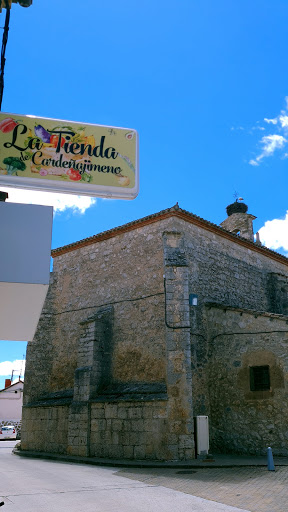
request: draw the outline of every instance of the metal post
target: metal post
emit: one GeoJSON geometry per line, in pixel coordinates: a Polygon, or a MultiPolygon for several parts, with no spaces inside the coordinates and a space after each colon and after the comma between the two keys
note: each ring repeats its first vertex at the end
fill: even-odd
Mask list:
{"type": "Polygon", "coordinates": [[[5,58],[6,44],[7,46],[9,28],[10,14],[10,7],[9,2],[10,1],[6,0],[6,12],[4,29],[2,41],[1,55],[1,59],[0,80],[0,112],[2,108],[2,102],[4,87],[4,71],[6,59],[5,58]]]}
{"type": "MultiPolygon", "coordinates": [[[[9,1],[5,0],[6,6],[6,12],[4,28],[3,36],[2,41],[1,55],[0,68],[0,113],[2,108],[2,103],[4,88],[4,71],[6,59],[5,58],[6,47],[8,39],[9,26],[10,18],[10,8],[9,1]]],[[[4,201],[8,198],[8,194],[6,192],[0,191],[0,201],[4,201]]]]}
{"type": "Polygon", "coordinates": [[[267,450],[267,462],[268,470],[271,471],[275,471],[274,463],[273,459],[273,455],[271,447],[268,447],[267,450]]]}

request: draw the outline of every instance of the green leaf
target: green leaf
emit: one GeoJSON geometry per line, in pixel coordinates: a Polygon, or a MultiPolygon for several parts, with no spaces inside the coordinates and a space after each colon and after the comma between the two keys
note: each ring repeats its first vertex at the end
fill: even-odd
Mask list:
{"type": "Polygon", "coordinates": [[[65,129],[66,131],[66,129],[70,131],[73,131],[74,133],[74,129],[70,126],[57,126],[55,127],[48,131],[51,131],[49,132],[57,130],[60,128],[61,129],[65,129]]]}

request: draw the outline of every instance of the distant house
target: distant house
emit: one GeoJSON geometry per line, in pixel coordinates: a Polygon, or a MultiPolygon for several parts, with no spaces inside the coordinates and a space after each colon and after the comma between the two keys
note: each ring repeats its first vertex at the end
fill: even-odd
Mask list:
{"type": "Polygon", "coordinates": [[[12,424],[15,425],[18,435],[21,431],[22,408],[23,400],[23,392],[24,382],[20,379],[16,382],[12,384],[10,379],[5,379],[5,388],[0,390],[0,427],[6,425],[12,424]]]}

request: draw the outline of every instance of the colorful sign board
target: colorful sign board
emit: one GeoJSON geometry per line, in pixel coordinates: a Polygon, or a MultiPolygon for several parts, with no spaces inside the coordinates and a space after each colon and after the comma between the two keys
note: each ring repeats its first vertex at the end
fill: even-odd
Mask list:
{"type": "Polygon", "coordinates": [[[0,185],[73,194],[128,199],[133,199],[137,196],[139,189],[138,136],[137,131],[132,129],[120,128],[83,123],[18,115],[6,113],[0,113],[0,185]]]}

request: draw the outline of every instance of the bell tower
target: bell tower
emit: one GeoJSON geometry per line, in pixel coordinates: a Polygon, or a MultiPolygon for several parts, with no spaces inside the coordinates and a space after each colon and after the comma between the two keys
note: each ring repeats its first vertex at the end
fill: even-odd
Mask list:
{"type": "Polygon", "coordinates": [[[254,241],[253,222],[257,217],[248,213],[248,207],[244,202],[238,202],[243,200],[240,198],[235,200],[235,202],[227,206],[226,210],[228,217],[219,225],[227,230],[251,241],[254,241]]]}

